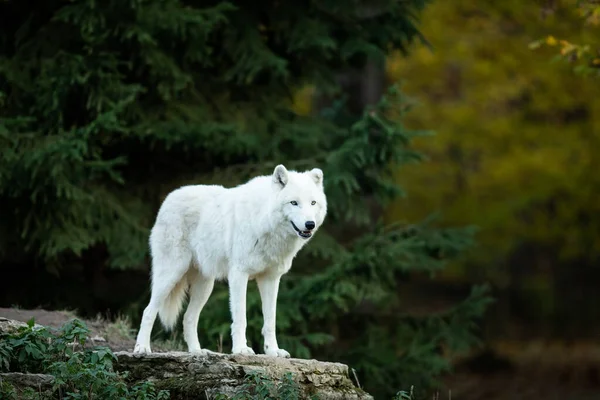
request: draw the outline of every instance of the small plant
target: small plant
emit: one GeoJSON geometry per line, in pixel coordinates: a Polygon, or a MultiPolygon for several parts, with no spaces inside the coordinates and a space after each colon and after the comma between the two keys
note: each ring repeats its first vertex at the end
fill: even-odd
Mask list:
{"type": "MultiPolygon", "coordinates": [[[[232,397],[222,394],[218,394],[214,400],[273,400],[277,399],[296,400],[300,399],[300,390],[291,373],[286,373],[280,382],[276,382],[259,372],[253,372],[246,375],[244,384],[238,392],[232,397]]],[[[318,396],[311,399],[317,400],[318,396]]]]}
{"type": "Polygon", "coordinates": [[[9,383],[5,381],[1,380],[0,381],[0,399],[13,400],[14,398],[14,400],[18,399],[17,392],[15,388],[9,383]]]}
{"type": "Polygon", "coordinates": [[[415,400],[414,392],[414,388],[415,387],[411,386],[410,391],[406,391],[402,390],[396,393],[396,394],[393,399],[394,400],[415,400]]]}
{"type": "MultiPolygon", "coordinates": [[[[114,321],[107,323],[104,332],[107,338],[126,339],[130,339],[135,337],[135,331],[132,327],[129,317],[118,315],[114,321]]],[[[100,322],[101,320],[99,317],[98,319],[100,322]]]]}
{"type": "Polygon", "coordinates": [[[279,386],[278,391],[281,399],[297,400],[300,398],[299,395],[300,393],[291,373],[286,373],[282,381],[279,386]]]}
{"type": "MultiPolygon", "coordinates": [[[[64,399],[76,400],[81,399],[114,399],[163,400],[169,398],[169,391],[157,391],[151,382],[141,383],[129,388],[124,381],[126,374],[115,372],[113,368],[113,361],[117,359],[108,347],[85,347],[89,331],[86,325],[80,321],[75,319],[65,324],[56,334],[44,327],[36,327],[33,320],[29,321],[27,326],[12,334],[0,334],[0,370],[6,371],[50,374],[55,377],[51,395],[64,399]]],[[[9,383],[3,381],[0,385],[0,398],[17,398],[17,392],[9,383]]],[[[18,398],[29,400],[44,398],[42,394],[25,390],[18,398]]]]}

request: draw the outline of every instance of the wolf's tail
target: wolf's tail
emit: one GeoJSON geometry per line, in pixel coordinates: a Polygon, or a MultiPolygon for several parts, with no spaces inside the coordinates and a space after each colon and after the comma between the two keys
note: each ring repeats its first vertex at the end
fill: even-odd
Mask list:
{"type": "Polygon", "coordinates": [[[166,330],[171,330],[174,326],[181,311],[185,295],[189,285],[186,274],[175,286],[171,291],[163,303],[161,303],[158,314],[162,324],[166,330]]]}

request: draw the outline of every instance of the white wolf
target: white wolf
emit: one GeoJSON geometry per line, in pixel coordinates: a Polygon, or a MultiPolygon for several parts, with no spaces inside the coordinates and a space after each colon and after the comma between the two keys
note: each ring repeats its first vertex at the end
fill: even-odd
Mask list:
{"type": "Polygon", "coordinates": [[[170,193],[161,206],[150,236],[150,246],[152,258],[151,299],[144,311],[134,351],[138,353],[150,352],[150,335],[157,313],[166,328],[173,328],[180,311],[185,294],[189,290],[189,303],[183,319],[184,338],[191,353],[206,353],[199,343],[197,328],[200,312],[211,294],[215,279],[228,279],[232,320],[232,352],[239,354],[255,354],[246,341],[246,296],[248,280],[256,279],[262,301],[264,352],[269,356],[289,357],[289,353],[278,347],[275,333],[276,323],[276,303],[280,279],[291,267],[292,260],[322,224],[327,212],[326,197],[323,188],[323,172],[317,168],[302,173],[288,170],[282,165],[278,165],[271,176],[258,176],[244,184],[231,188],[214,185],[195,185],[182,187],[170,193]]]}

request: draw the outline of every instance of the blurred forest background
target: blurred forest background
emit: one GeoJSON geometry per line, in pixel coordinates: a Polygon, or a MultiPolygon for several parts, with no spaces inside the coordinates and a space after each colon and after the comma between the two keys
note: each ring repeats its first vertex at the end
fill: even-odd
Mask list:
{"type": "MultiPolygon", "coordinates": [[[[487,399],[600,399],[600,298],[598,294],[600,243],[600,182],[598,154],[600,149],[599,44],[600,6],[592,1],[437,1],[411,0],[292,2],[141,0],[0,1],[0,308],[0,316],[14,315],[14,309],[71,310],[88,320],[125,321],[132,338],[149,295],[148,233],[165,194],[184,184],[215,183],[232,187],[257,174],[269,174],[278,162],[295,169],[323,168],[330,211],[326,225],[296,260],[291,273],[282,280],[278,312],[279,343],[295,356],[345,362],[355,369],[364,389],[381,399],[414,385],[421,396],[441,389],[440,398],[487,399]]],[[[219,284],[202,314],[198,333],[205,348],[230,350],[226,284],[219,284]]],[[[249,339],[256,351],[261,349],[259,297],[251,284],[248,303],[249,339]]],[[[167,333],[155,326],[155,340],[181,342],[180,332],[167,333]]]]}

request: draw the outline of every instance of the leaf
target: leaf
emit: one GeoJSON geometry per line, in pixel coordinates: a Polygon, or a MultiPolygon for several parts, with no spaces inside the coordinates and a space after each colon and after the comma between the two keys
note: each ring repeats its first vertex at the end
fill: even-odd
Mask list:
{"type": "Polygon", "coordinates": [[[555,37],[551,35],[547,37],[546,40],[545,39],[547,45],[553,46],[557,45],[558,42],[555,37]]]}

